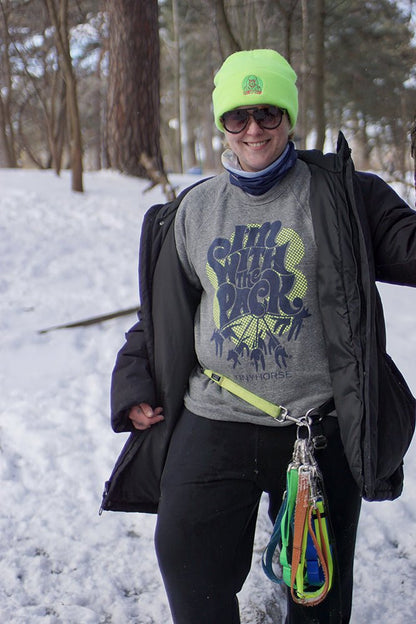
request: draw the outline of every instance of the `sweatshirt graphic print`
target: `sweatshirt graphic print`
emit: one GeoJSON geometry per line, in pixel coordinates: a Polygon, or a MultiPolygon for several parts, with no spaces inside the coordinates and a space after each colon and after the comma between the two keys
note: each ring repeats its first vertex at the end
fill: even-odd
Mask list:
{"type": "Polygon", "coordinates": [[[201,369],[208,368],[228,377],[267,400],[284,405],[295,417],[318,405],[332,395],[316,289],[316,248],[309,208],[309,171],[306,165],[299,162],[281,183],[260,197],[249,196],[229,183],[227,174],[221,175],[191,191],[181,204],[176,218],[175,233],[178,253],[188,278],[203,289],[195,323],[195,346],[200,366],[192,373],[185,401],[187,408],[196,414],[214,419],[243,421],[277,426],[273,419],[221,388],[205,376],[201,369]]]}
{"type": "Polygon", "coordinates": [[[289,343],[298,337],[305,319],[310,316],[303,299],[308,287],[306,277],[297,267],[304,254],[304,246],[299,234],[288,228],[284,228],[279,220],[260,224],[237,225],[230,238],[216,238],[208,249],[207,275],[215,291],[213,316],[216,327],[210,339],[215,342],[216,354],[232,361],[237,374],[243,358],[248,358],[256,372],[266,370],[266,358],[271,356],[279,370],[286,370],[290,356],[289,343]],[[228,345],[228,351],[224,354],[224,344],[228,345]]]}

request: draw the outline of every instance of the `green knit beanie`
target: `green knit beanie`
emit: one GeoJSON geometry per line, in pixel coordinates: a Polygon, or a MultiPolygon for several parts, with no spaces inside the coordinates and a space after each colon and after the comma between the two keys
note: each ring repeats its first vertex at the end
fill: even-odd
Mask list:
{"type": "Polygon", "coordinates": [[[247,105],[271,104],[287,111],[291,124],[291,130],[296,125],[298,110],[298,94],[296,84],[297,75],[288,62],[276,51],[269,49],[257,49],[259,50],[241,51],[232,54],[225,60],[214,79],[213,103],[215,122],[220,131],[225,132],[220,119],[224,112],[247,105]]]}

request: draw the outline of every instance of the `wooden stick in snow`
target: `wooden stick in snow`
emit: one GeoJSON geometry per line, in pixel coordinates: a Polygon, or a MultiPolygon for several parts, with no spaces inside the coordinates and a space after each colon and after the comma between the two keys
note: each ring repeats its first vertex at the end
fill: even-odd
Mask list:
{"type": "Polygon", "coordinates": [[[138,312],[139,308],[137,307],[116,311],[111,313],[99,316],[89,318],[82,320],[59,325],[54,326],[44,329],[38,331],[39,334],[44,334],[53,331],[61,329],[73,328],[87,326],[100,323],[105,321],[123,316],[129,315],[138,312]]]}

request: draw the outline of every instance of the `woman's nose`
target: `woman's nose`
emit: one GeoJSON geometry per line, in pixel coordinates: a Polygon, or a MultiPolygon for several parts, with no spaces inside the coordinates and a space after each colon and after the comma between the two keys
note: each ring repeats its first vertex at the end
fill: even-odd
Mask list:
{"type": "Polygon", "coordinates": [[[246,133],[248,132],[251,134],[259,134],[263,132],[263,130],[259,124],[256,121],[253,115],[251,114],[250,114],[247,126],[246,127],[246,133]]]}

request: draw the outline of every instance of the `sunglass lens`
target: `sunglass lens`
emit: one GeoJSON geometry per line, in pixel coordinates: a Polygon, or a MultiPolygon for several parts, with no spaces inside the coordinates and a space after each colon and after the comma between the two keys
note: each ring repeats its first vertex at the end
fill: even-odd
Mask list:
{"type": "Polygon", "coordinates": [[[237,133],[243,130],[248,121],[249,117],[247,110],[241,109],[237,109],[225,113],[223,116],[223,124],[226,130],[233,133],[237,133]]]}
{"type": "Polygon", "coordinates": [[[256,110],[253,115],[257,123],[262,127],[266,129],[273,129],[279,125],[282,117],[282,111],[276,107],[272,106],[270,107],[256,110]]]}

